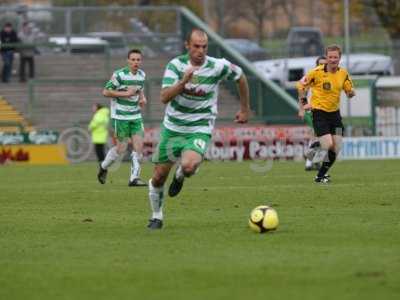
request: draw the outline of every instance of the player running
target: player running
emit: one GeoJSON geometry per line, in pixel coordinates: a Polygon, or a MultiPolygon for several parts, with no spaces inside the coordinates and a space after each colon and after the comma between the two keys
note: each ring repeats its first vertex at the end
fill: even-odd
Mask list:
{"type": "Polygon", "coordinates": [[[240,109],[236,115],[236,123],[247,123],[249,116],[249,92],[247,80],[241,68],[224,59],[215,58],[207,56],[208,42],[207,34],[203,30],[193,29],[185,43],[188,53],[173,59],[167,64],[162,82],[161,101],[167,105],[165,115],[160,134],[160,141],[153,159],[155,165],[152,177],[149,181],[149,199],[152,212],[152,216],[148,225],[149,229],[161,229],[163,224],[164,184],[173,165],[180,159],[168,191],[169,197],[175,197],[181,191],[185,178],[195,174],[203,158],[211,139],[211,135],[217,114],[217,106],[218,88],[221,81],[225,79],[237,82],[240,96],[240,109]]]}
{"type": "MultiPolygon", "coordinates": [[[[319,140],[315,136],[311,139],[307,150],[305,154],[306,161],[305,164],[305,171],[317,170],[321,167],[320,162],[327,152],[321,149],[319,140]]],[[[312,130],[313,134],[314,132],[312,121],[311,105],[307,99],[308,98],[303,98],[301,103],[299,103],[299,115],[312,130]]],[[[317,57],[316,66],[324,65],[327,63],[326,58],[324,55],[317,57]]]]}
{"type": "Polygon", "coordinates": [[[106,184],[107,168],[124,155],[129,141],[132,143],[133,150],[131,154],[131,171],[128,186],[147,186],[147,184],[140,179],[140,175],[143,144],[144,128],[141,114],[141,110],[147,102],[143,91],[145,79],[145,75],[144,71],[140,69],[142,62],[142,54],[140,50],[134,49],[129,51],[127,59],[128,66],[115,71],[109,81],[107,82],[103,91],[103,96],[111,98],[111,122],[116,140],[116,145],[109,150],[104,161],[101,163],[98,174],[98,181],[102,184],[106,184]]]}

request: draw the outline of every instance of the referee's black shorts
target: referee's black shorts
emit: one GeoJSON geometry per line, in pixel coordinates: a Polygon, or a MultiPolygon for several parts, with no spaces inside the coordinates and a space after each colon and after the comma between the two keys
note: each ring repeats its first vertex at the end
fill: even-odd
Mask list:
{"type": "Polygon", "coordinates": [[[339,110],[332,112],[327,112],[323,110],[314,109],[312,110],[313,120],[313,124],[315,135],[318,137],[328,134],[335,135],[339,135],[343,136],[344,132],[344,128],[339,110]]]}

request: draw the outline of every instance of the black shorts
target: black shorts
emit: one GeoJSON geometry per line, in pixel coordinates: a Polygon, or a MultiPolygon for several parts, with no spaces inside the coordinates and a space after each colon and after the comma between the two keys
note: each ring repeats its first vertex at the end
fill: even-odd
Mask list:
{"type": "Polygon", "coordinates": [[[327,134],[343,136],[344,132],[344,128],[339,110],[332,112],[328,112],[321,110],[312,110],[314,131],[316,136],[319,137],[327,134]]]}

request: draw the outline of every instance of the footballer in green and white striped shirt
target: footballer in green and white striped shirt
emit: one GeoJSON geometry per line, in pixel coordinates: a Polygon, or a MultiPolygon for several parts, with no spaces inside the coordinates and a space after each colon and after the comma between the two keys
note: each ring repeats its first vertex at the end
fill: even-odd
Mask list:
{"type": "Polygon", "coordinates": [[[175,162],[180,158],[180,163],[177,168],[168,192],[170,197],[174,197],[180,192],[185,177],[189,177],[195,173],[201,162],[209,144],[217,113],[218,88],[221,80],[231,80],[236,82],[238,86],[240,99],[240,109],[236,116],[236,123],[246,123],[249,116],[249,93],[247,80],[241,68],[224,59],[220,59],[207,56],[208,40],[207,34],[203,30],[193,29],[185,43],[188,53],[173,59],[167,64],[162,82],[161,101],[167,105],[158,147],[152,159],[155,164],[153,175],[149,182],[149,199],[152,212],[152,216],[148,228],[153,229],[162,229],[163,222],[164,185],[170,171],[175,162]]]}
{"type": "Polygon", "coordinates": [[[145,75],[144,71],[140,69],[142,62],[142,55],[140,50],[133,49],[129,51],[127,59],[128,66],[117,70],[113,73],[111,78],[105,85],[103,92],[103,96],[111,98],[111,122],[117,142],[117,145],[111,148],[107,154],[105,160],[101,163],[98,175],[98,179],[101,184],[106,183],[107,168],[111,165],[123,155],[127,148],[127,141],[132,140],[133,149],[131,156],[132,160],[130,177],[128,186],[146,186],[147,184],[140,179],[140,162],[142,155],[144,128],[141,113],[141,109],[146,104],[146,100],[143,89],[144,89],[145,75]]]}
{"type": "MultiPolygon", "coordinates": [[[[190,81],[186,84],[181,92],[168,102],[163,123],[164,127],[172,131],[182,133],[200,133],[211,134],[217,114],[217,103],[219,83],[224,79],[238,81],[242,75],[242,70],[225,59],[221,59],[205,56],[204,63],[194,71],[190,81]]],[[[191,66],[188,54],[177,57],[169,62],[165,71],[162,83],[162,89],[168,88],[177,84],[183,77],[185,73],[191,66]]]]}

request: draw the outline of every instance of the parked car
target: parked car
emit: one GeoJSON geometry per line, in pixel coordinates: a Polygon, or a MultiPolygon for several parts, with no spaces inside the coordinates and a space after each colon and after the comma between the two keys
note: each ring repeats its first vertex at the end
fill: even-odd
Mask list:
{"type": "MultiPolygon", "coordinates": [[[[109,43],[101,38],[93,37],[88,37],[72,37],[69,39],[70,49],[71,53],[104,53],[107,47],[109,47],[109,43]]],[[[67,51],[68,47],[68,42],[65,36],[57,36],[55,37],[49,37],[49,41],[53,46],[54,51],[59,52],[63,52],[67,51]]]]}
{"type": "Polygon", "coordinates": [[[121,32],[91,32],[87,34],[90,38],[91,37],[99,38],[108,42],[110,49],[111,52],[114,53],[123,54],[127,54],[128,50],[128,44],[125,35],[121,32]]]}
{"type": "Polygon", "coordinates": [[[236,50],[248,59],[252,61],[260,60],[264,60],[270,58],[270,57],[264,48],[261,47],[256,43],[250,40],[246,39],[224,39],[225,43],[230,47],[234,48],[236,50]]]}
{"type": "Polygon", "coordinates": [[[289,52],[289,57],[298,57],[317,56],[322,55],[324,51],[323,38],[322,33],[319,28],[309,27],[292,27],[288,33],[287,44],[287,48],[289,52]]]}

